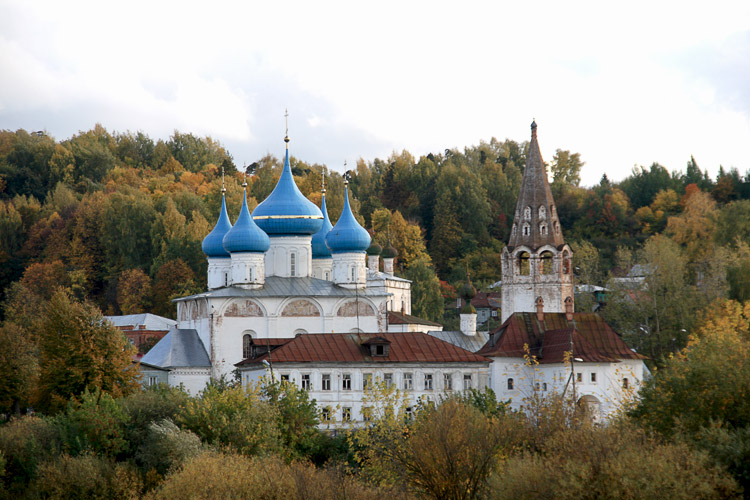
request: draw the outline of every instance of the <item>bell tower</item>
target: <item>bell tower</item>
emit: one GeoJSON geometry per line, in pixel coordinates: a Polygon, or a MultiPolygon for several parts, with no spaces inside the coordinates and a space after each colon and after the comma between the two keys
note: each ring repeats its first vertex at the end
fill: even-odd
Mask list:
{"type": "Polygon", "coordinates": [[[537,312],[538,299],[542,298],[543,312],[566,312],[566,299],[573,300],[574,294],[571,265],[572,251],[564,241],[555,204],[549,185],[537,138],[537,125],[535,121],[531,125],[531,140],[528,151],[525,168],[508,244],[502,251],[502,322],[516,312],[537,312]]]}

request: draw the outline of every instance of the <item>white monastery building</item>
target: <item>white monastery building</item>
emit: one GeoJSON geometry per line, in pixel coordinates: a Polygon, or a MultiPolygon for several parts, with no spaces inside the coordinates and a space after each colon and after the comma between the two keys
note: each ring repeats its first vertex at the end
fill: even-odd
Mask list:
{"type": "MultiPolygon", "coordinates": [[[[379,248],[351,212],[347,185],[343,210],[335,226],[330,224],[323,191],[321,208],[309,201],[296,187],[289,163],[289,137],[281,176],[273,192],[250,213],[245,198],[234,226],[230,222],[223,196],[218,222],[202,243],[208,262],[208,291],[177,299],[177,325],[142,358],[144,380],[183,387],[195,395],[213,378],[228,377],[238,368],[243,385],[267,376],[290,380],[308,390],[320,407],[322,421],[357,422],[366,419],[364,389],[376,381],[400,388],[414,404],[421,397],[434,398],[464,389],[492,387],[500,400],[509,400],[519,409],[534,391],[568,391],[597,415],[610,413],[643,379],[643,357],[628,349],[617,333],[593,313],[574,313],[570,248],[564,242],[536,137],[535,122],[509,245],[502,252],[502,327],[490,333],[476,331],[476,312],[470,307],[461,313],[461,331],[444,331],[441,325],[411,316],[411,282],[394,275],[395,248],[379,248]],[[530,354],[538,364],[529,367],[523,355],[530,354]],[[573,357],[575,375],[566,359],[573,357]]],[[[471,301],[473,287],[467,282],[465,299],[471,301]]]]}

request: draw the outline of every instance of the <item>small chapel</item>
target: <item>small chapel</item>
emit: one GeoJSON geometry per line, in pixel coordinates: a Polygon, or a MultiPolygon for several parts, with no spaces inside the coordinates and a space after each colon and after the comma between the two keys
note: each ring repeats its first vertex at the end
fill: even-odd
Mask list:
{"type": "MultiPolygon", "coordinates": [[[[637,390],[644,373],[643,357],[628,348],[617,333],[594,313],[574,313],[574,289],[570,247],[565,244],[538,143],[536,123],[532,123],[531,142],[508,245],[502,250],[502,326],[491,332],[477,331],[476,311],[462,311],[460,331],[444,331],[442,325],[411,316],[411,282],[394,275],[395,248],[379,248],[353,215],[346,185],[344,206],[335,226],[330,223],[323,186],[321,207],[308,200],[296,186],[289,162],[289,136],[284,137],[286,148],[281,176],[271,194],[250,213],[245,196],[235,223],[231,223],[223,196],[217,223],[202,243],[208,264],[206,292],[177,299],[177,324],[140,360],[145,383],[181,386],[195,395],[212,379],[239,377],[243,385],[257,382],[263,377],[293,382],[310,392],[320,408],[322,425],[354,425],[367,419],[366,390],[377,381],[399,388],[415,406],[420,399],[437,399],[458,390],[492,388],[499,399],[521,409],[532,396],[567,392],[596,418],[605,417],[637,390]]],[[[473,287],[467,281],[465,300],[471,301],[473,287]]]]}

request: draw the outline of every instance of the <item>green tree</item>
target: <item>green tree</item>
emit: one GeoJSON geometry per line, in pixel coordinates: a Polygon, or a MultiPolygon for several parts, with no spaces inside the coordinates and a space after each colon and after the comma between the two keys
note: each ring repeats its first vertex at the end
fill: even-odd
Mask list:
{"type": "Polygon", "coordinates": [[[64,408],[69,398],[82,394],[86,390],[99,390],[117,397],[135,390],[138,386],[137,380],[138,374],[131,364],[134,350],[126,340],[122,332],[103,320],[101,313],[95,306],[74,300],[66,290],[58,289],[47,305],[39,334],[40,356],[40,372],[38,398],[38,408],[43,412],[54,413],[64,408]]]}
{"type": "Polygon", "coordinates": [[[268,403],[277,410],[278,420],[277,425],[280,431],[282,439],[292,456],[301,457],[309,455],[315,446],[319,434],[317,430],[318,418],[318,410],[315,401],[309,398],[308,391],[301,389],[293,383],[286,381],[280,382],[265,380],[261,387],[261,394],[268,403]]]}
{"type": "Polygon", "coordinates": [[[646,382],[640,393],[640,402],[631,414],[648,427],[668,436],[680,431],[689,435],[709,426],[711,422],[720,420],[734,428],[747,427],[750,423],[750,304],[741,304],[730,301],[716,303],[708,312],[692,336],[687,348],[668,361],[664,369],[646,382]]]}
{"type": "Polygon", "coordinates": [[[440,287],[440,283],[432,267],[426,259],[420,259],[413,262],[404,273],[404,278],[412,281],[411,295],[412,307],[412,313],[417,316],[433,321],[439,321],[443,315],[443,300],[440,287]]]}
{"type": "Polygon", "coordinates": [[[553,183],[560,184],[566,184],[576,186],[580,185],[580,173],[581,169],[585,163],[581,161],[579,153],[571,153],[567,150],[557,149],[553,158],[551,166],[551,171],[553,175],[553,183]]]}

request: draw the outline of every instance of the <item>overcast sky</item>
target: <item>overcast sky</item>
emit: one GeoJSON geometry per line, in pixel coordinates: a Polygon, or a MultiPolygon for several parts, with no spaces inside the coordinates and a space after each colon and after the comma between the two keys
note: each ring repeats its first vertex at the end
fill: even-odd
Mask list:
{"type": "Polygon", "coordinates": [[[52,1],[0,1],[0,129],[46,130],[60,141],[100,123],[111,131],[142,131],[154,138],[168,138],[175,129],[217,139],[228,148],[238,166],[267,154],[283,155],[284,109],[288,107],[292,154],[308,162],[322,163],[341,172],[344,160],[385,158],[394,150],[406,149],[416,155],[473,145],[490,138],[528,140],[530,121],[536,117],[543,156],[549,162],[558,147],[581,153],[583,185],[593,185],[606,173],[613,181],[626,177],[634,166],[659,162],[671,170],[683,170],[691,155],[714,176],[720,166],[750,170],[750,1],[610,2],[487,1],[274,2],[52,1]]]}

